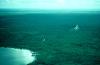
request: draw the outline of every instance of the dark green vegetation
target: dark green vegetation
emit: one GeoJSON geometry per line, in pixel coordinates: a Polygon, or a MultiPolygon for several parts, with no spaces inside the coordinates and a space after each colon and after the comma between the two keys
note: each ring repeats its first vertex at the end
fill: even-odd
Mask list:
{"type": "Polygon", "coordinates": [[[100,25],[100,14],[27,14],[25,15],[14,15],[4,16],[0,16],[0,46],[3,47],[12,47],[29,49],[33,51],[38,53],[36,62],[34,62],[31,64],[28,65],[100,65],[100,25]],[[73,28],[77,23],[80,27],[81,28],[77,31],[73,30],[73,28]]]}

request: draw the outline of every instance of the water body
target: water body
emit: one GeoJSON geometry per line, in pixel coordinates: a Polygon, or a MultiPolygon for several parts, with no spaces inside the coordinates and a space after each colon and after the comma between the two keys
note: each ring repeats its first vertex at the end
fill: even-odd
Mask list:
{"type": "MultiPolygon", "coordinates": [[[[36,56],[38,57],[35,63],[29,64],[32,65],[100,65],[100,19],[100,14],[98,13],[77,13],[56,14],[52,13],[51,14],[47,13],[31,13],[29,14],[19,14],[1,15],[0,18],[0,46],[3,47],[4,47],[23,48],[32,50],[33,51],[37,52],[41,55],[36,56]]],[[[27,64],[29,63],[24,63],[27,64]]],[[[4,52],[6,52],[5,50],[4,52]]]]}
{"type": "Polygon", "coordinates": [[[36,59],[35,55],[37,55],[33,53],[33,56],[32,53],[30,50],[24,49],[8,48],[1,47],[0,50],[0,65],[26,65],[35,61],[36,59]]]}

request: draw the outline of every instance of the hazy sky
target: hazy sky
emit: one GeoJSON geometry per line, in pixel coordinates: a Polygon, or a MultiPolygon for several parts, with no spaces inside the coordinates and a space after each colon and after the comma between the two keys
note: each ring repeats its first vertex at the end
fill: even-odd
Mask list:
{"type": "Polygon", "coordinates": [[[84,10],[88,11],[89,10],[93,10],[100,11],[100,0],[0,0],[0,8],[4,8],[15,9],[25,9],[29,10],[27,9],[36,10],[40,10],[38,9],[47,10],[84,10]]]}

